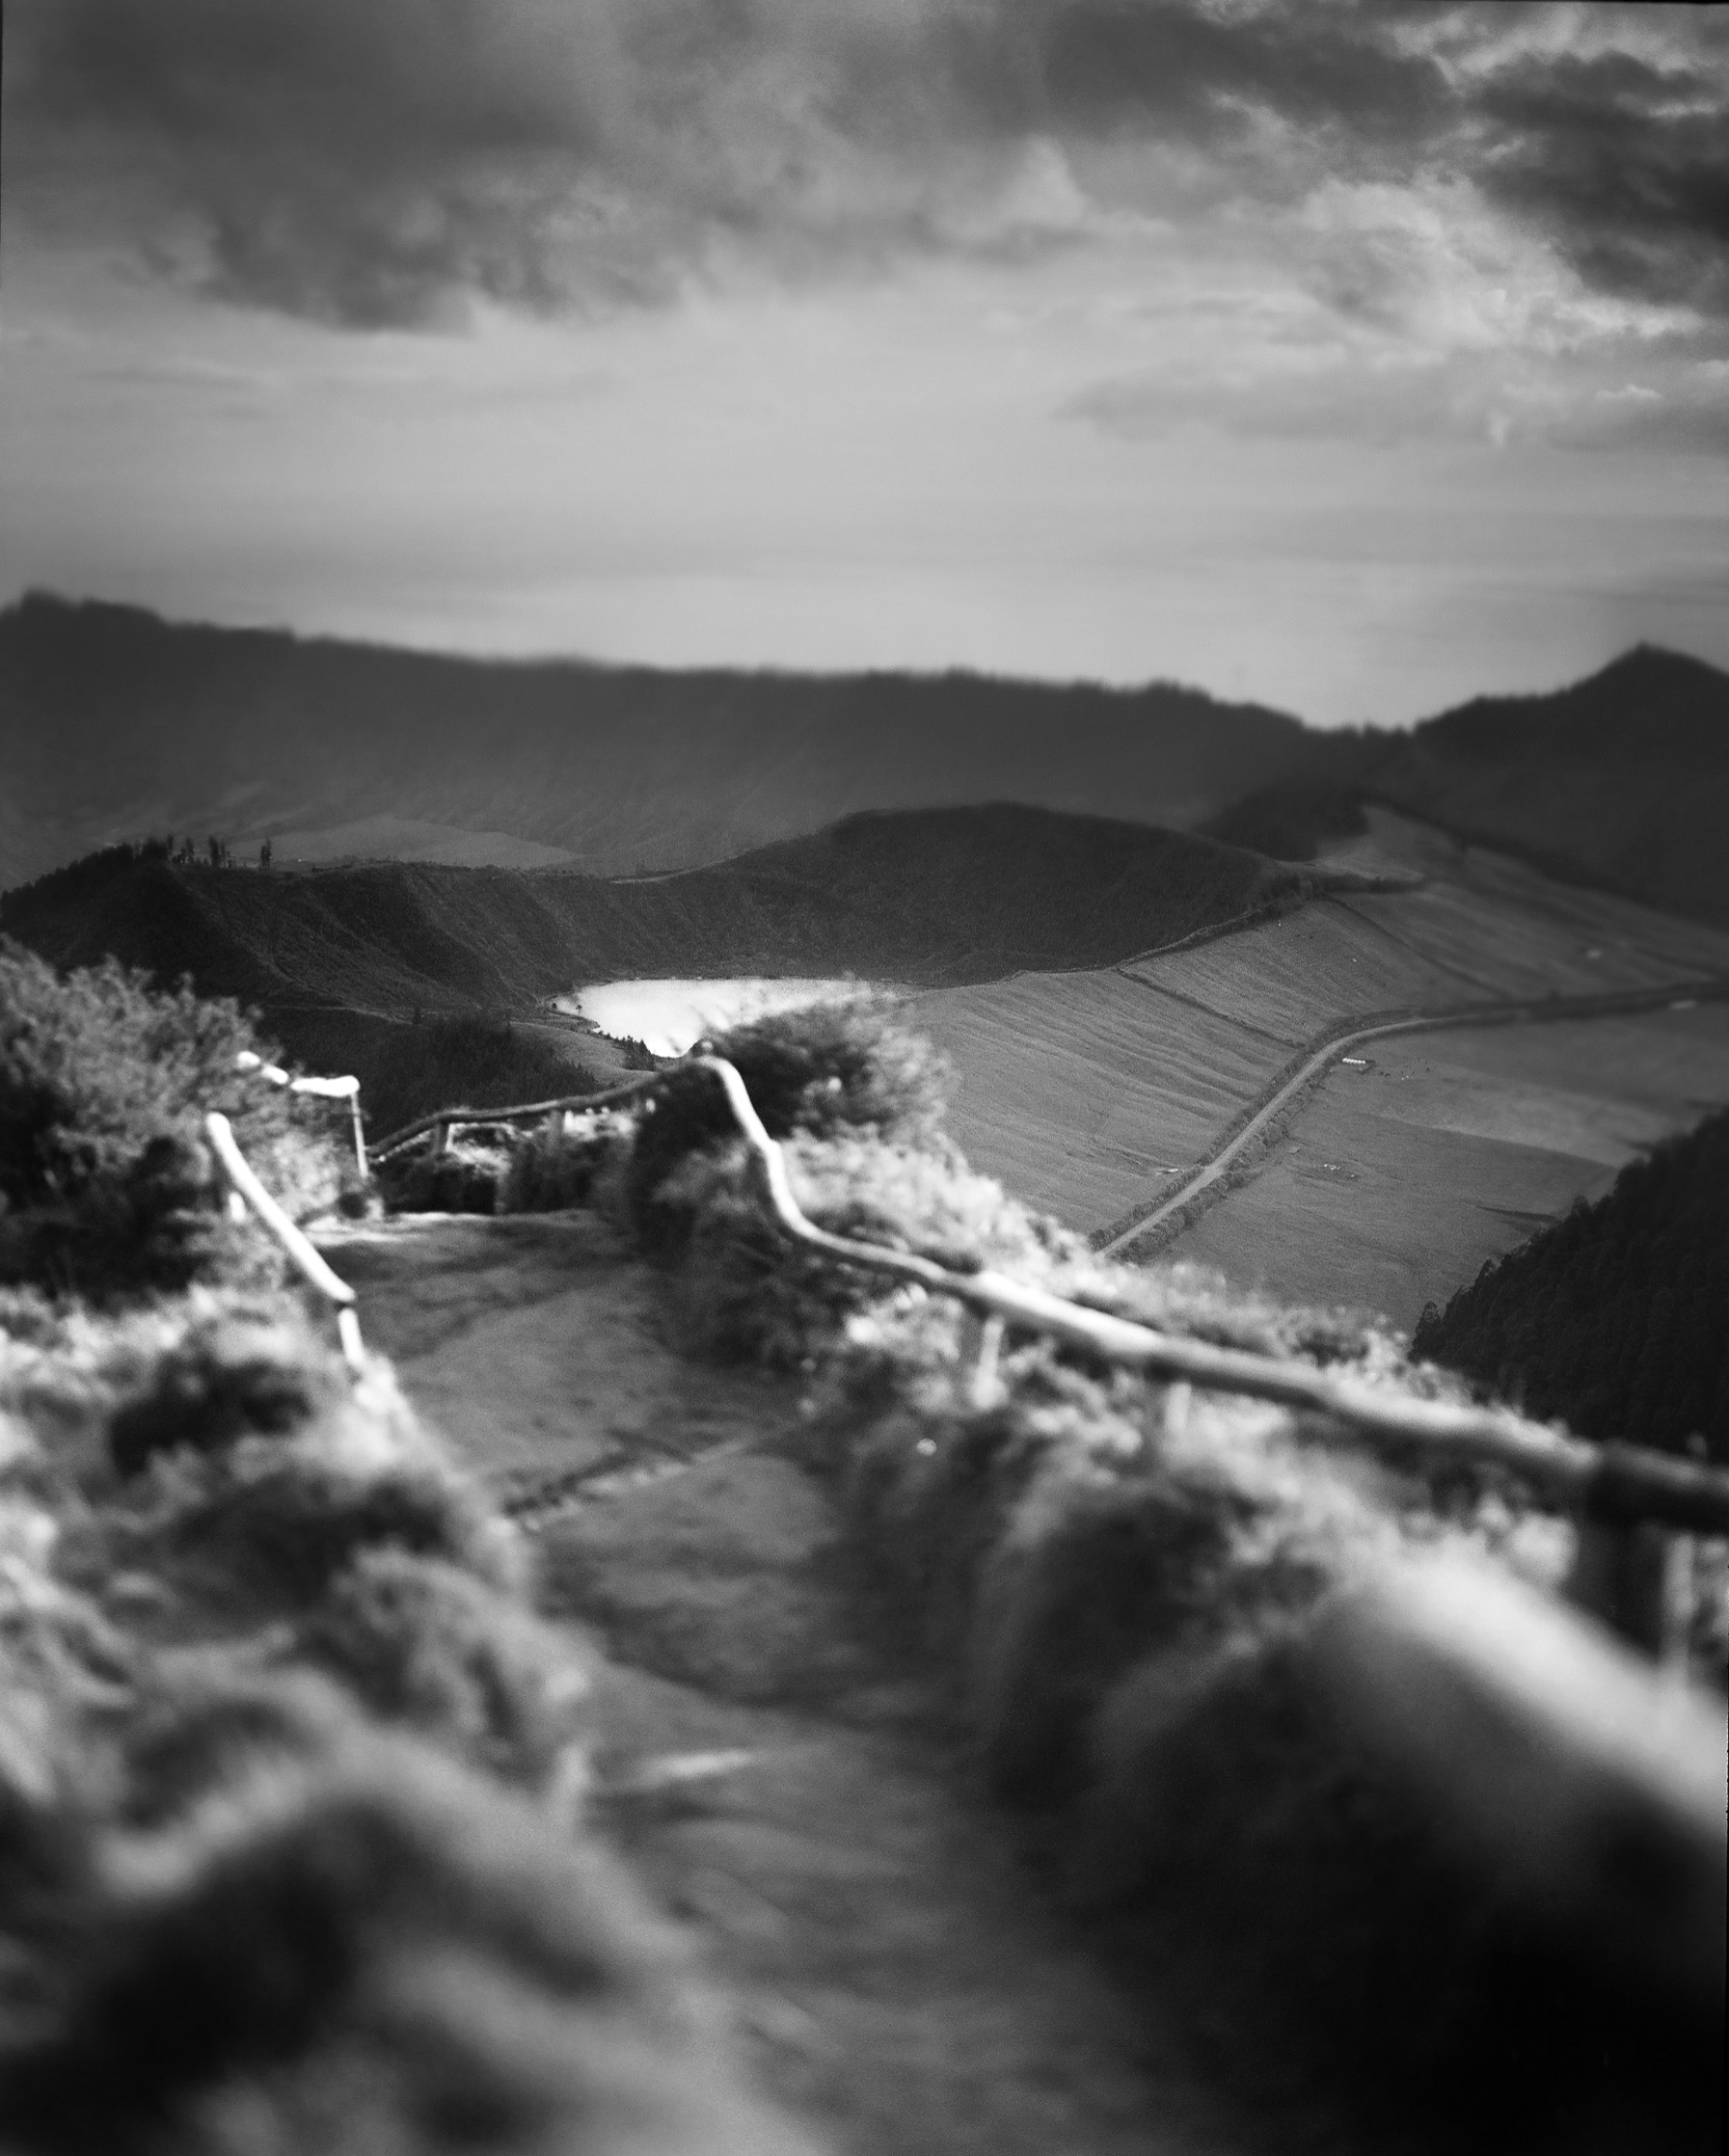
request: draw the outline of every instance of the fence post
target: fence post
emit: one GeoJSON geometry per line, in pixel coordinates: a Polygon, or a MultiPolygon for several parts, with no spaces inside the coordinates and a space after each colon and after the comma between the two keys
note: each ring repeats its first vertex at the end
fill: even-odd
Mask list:
{"type": "Polygon", "coordinates": [[[1674,1642],[1674,1605],[1678,1599],[1678,1541],[1658,1524],[1586,1518],[1580,1520],[1576,1553],[1567,1587],[1568,1600],[1653,1658],[1665,1658],[1674,1642]]]}

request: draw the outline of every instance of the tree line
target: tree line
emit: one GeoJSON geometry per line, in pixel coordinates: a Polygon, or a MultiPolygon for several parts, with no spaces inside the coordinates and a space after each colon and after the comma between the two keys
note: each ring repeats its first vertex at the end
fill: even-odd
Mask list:
{"type": "MultiPolygon", "coordinates": [[[[184,866],[198,865],[202,861],[213,868],[231,868],[237,865],[232,850],[226,841],[213,834],[206,836],[202,851],[194,836],[187,834],[177,839],[171,833],[163,837],[149,836],[129,849],[133,858],[149,861],[170,862],[184,866]]],[[[258,847],[257,861],[258,869],[269,871],[273,858],[272,843],[267,836],[258,847]]]]}
{"type": "Polygon", "coordinates": [[[1541,1418],[1563,1417],[1577,1434],[1599,1441],[1616,1439],[1729,1464],[1729,1109],[1624,1168],[1610,1191],[1483,1269],[1441,1309],[1427,1306],[1414,1334],[1413,1351],[1495,1388],[1541,1418]]]}

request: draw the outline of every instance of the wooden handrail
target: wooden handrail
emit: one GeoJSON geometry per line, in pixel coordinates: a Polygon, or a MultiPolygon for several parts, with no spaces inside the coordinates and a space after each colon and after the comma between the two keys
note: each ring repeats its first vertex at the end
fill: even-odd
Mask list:
{"type": "Polygon", "coordinates": [[[978,1313],[1042,1334],[1119,1364],[1316,1413],[1360,1433],[1383,1450],[1405,1449],[1506,1467],[1571,1508],[1599,1519],[1647,1519],[1694,1533],[1729,1534],[1729,1475],[1631,1445],[1595,1445],[1499,1407],[1482,1408],[1399,1397],[1361,1379],[1333,1375],[1309,1363],[1226,1348],[1159,1331],[1067,1301],[989,1270],[959,1272],[918,1255],[828,1233],[807,1219],[794,1195],[784,1151],[762,1125],[738,1069],[718,1057],[700,1057],[684,1066],[709,1069],[720,1084],[760,1172],[776,1222],[788,1236],[837,1260],[900,1279],[959,1301],[978,1313]]]}
{"type": "Polygon", "coordinates": [[[235,1058],[235,1067],[244,1073],[255,1073],[267,1082],[304,1095],[335,1099],[346,1099],[350,1104],[352,1130],[358,1171],[364,1179],[368,1173],[367,1153],[360,1106],[360,1080],[354,1074],[332,1077],[303,1076],[296,1078],[284,1067],[266,1063],[254,1051],[240,1051],[235,1058]]]}
{"type": "Polygon", "coordinates": [[[508,1122],[529,1119],[565,1110],[576,1111],[595,1108],[636,1097],[665,1082],[668,1072],[654,1072],[599,1092],[570,1095],[542,1101],[494,1109],[455,1108],[443,1110],[418,1119],[381,1140],[369,1149],[374,1164],[394,1154],[416,1139],[435,1130],[469,1124],[508,1122]]]}
{"type": "Polygon", "coordinates": [[[904,1280],[958,1301],[980,1315],[1038,1333],[1112,1362],[1213,1389],[1259,1398],[1326,1417],[1389,1453],[1404,1451],[1504,1467],[1567,1509],[1606,1522],[1649,1521],[1691,1533],[1729,1535],[1729,1474],[1634,1445],[1587,1442],[1499,1406],[1479,1407],[1399,1396],[1361,1378],[1336,1375],[1301,1361],[1215,1346],[1095,1310],[986,1269],[961,1272],[922,1256],[825,1231],[807,1219],[794,1194],[783,1148],[767,1133],[738,1068],[720,1057],[697,1054],[675,1066],[599,1092],[488,1110],[455,1108],[427,1116],[392,1134],[371,1152],[377,1163],[429,1131],[469,1122],[507,1122],[612,1105],[659,1090],[681,1071],[705,1069],[718,1081],[755,1163],[777,1226],[792,1239],[835,1260],[904,1280]]]}
{"type": "Polygon", "coordinates": [[[344,1356],[357,1373],[365,1362],[353,1290],[334,1271],[262,1184],[239,1148],[228,1118],[212,1111],[204,1118],[206,1134],[230,1186],[249,1204],[309,1282],[336,1307],[344,1356]]]}

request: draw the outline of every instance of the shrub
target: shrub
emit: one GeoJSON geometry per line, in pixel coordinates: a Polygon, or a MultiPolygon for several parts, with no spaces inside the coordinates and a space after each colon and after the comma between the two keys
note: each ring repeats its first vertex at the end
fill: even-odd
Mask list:
{"type": "Polygon", "coordinates": [[[532,1780],[546,1773],[573,1734],[573,1710],[586,1690],[586,1680],[571,1645],[523,1607],[446,1563],[390,1548],[365,1550],[302,1624],[296,1656],[338,1678],[355,1692],[372,1716],[407,1724],[497,1773],[532,1780]]]}
{"type": "Polygon", "coordinates": [[[284,1435],[320,1414],[337,1412],[349,1398],[353,1382],[340,1358],[317,1338],[300,1314],[261,1308],[236,1309],[196,1322],[154,1364],[145,1388],[124,1402],[109,1423],[109,1452],[122,1475],[138,1473],[156,1453],[184,1447],[212,1452],[247,1435],[284,1435]]]}
{"type": "Polygon", "coordinates": [[[689,2006],[684,1968],[662,1933],[604,1859],[564,1843],[551,1823],[417,1746],[357,1737],[329,1758],[283,1765],[120,1853],[115,1889],[88,1911],[62,1953],[53,2011],[14,2030],[0,2089],[0,2128],[10,2146],[137,2156],[170,2147],[238,2156],[269,2146],[347,2153],[458,2145],[505,2151],[575,2146],[634,2156],[788,2156],[793,2143],[741,2089],[689,2006]]]}
{"type": "Polygon", "coordinates": [[[590,1203],[598,1182],[615,1169],[621,1152],[628,1149],[629,1140],[621,1128],[586,1121],[575,1130],[536,1128],[512,1146],[500,1196],[499,1209],[510,1213],[563,1210],[590,1203]]]}
{"type": "Polygon", "coordinates": [[[158,1828],[189,1816],[223,1792],[290,1765],[336,1753],[362,1730],[358,1710],[334,1682],[300,1668],[264,1668],[219,1653],[203,1660],[181,1659],[143,1689],[122,1738],[123,1772],[121,1817],[132,1828],[158,1828]]]}
{"type": "MultiPolygon", "coordinates": [[[[848,1128],[870,1129],[910,1145],[932,1140],[945,1099],[947,1069],[927,1043],[894,1030],[881,1013],[855,1006],[818,1007],[741,1027],[716,1040],[715,1051],[737,1066],[766,1130],[777,1140],[797,1131],[821,1136],[848,1128]]],[[[674,1072],[640,1117],[629,1174],[630,1203],[638,1230],[652,1247],[676,1252],[689,1226],[687,1209],[662,1199],[662,1188],[675,1168],[691,1154],[737,1136],[737,1126],[720,1087],[709,1073],[693,1069],[674,1072]]]]}
{"type": "MultiPolygon", "coordinates": [[[[895,1291],[882,1276],[839,1265],[790,1241],[770,1216],[756,1183],[749,1151],[737,1140],[689,1157],[662,1185],[656,1204],[661,1220],[681,1223],[685,1249],[672,1292],[687,1343],[722,1361],[759,1360],[773,1367],[796,1368],[832,1344],[845,1318],[895,1291]]],[[[830,1231],[917,1253],[963,1270],[1015,1259],[1038,1267],[1046,1255],[1028,1216],[989,1179],[973,1175],[940,1145],[882,1143],[844,1131],[824,1139],[796,1132],[784,1145],[795,1194],[810,1220],[830,1231]]]]}
{"type": "Polygon", "coordinates": [[[424,1145],[386,1163],[378,1171],[378,1179],[390,1210],[397,1212],[442,1212],[490,1215],[497,1211],[512,1153],[505,1144],[489,1144],[474,1136],[453,1138],[442,1154],[434,1155],[424,1145]]]}
{"type": "Polygon", "coordinates": [[[386,1034],[355,1044],[368,1127],[376,1139],[446,1107],[499,1108],[600,1090],[601,1081],[583,1065],[569,1061],[547,1036],[477,1014],[440,1017],[419,1026],[392,1026],[386,1034]]]}
{"type": "Polygon", "coordinates": [[[521,1560],[514,1533],[494,1516],[409,1415],[393,1392],[385,1400],[358,1398],[284,1437],[240,1437],[220,1451],[158,1453],[149,1468],[99,1520],[98,1545],[87,1561],[97,1566],[149,1562],[166,1569],[176,1589],[220,1614],[308,1608],[364,1550],[383,1545],[443,1559],[508,1588],[520,1577],[521,1560]]]}
{"type": "Polygon", "coordinates": [[[342,1186],[341,1154],[327,1133],[327,1113],[238,1073],[235,1057],[259,1045],[233,1003],[200,1000],[186,987],[165,995],[114,962],[61,978],[42,961],[11,943],[0,945],[0,1278],[106,1297],[243,1271],[257,1242],[230,1234],[216,1214],[213,1170],[203,1145],[202,1116],[213,1109],[228,1115],[248,1159],[287,1211],[301,1217],[334,1204],[342,1186]]]}

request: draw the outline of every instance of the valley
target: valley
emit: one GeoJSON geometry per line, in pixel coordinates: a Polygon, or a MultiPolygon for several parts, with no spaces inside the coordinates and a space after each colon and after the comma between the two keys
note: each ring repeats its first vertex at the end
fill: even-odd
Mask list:
{"type": "MultiPolygon", "coordinates": [[[[948,1126],[974,1167],[1118,1253],[1196,1260],[1286,1299],[1371,1307],[1405,1330],[1491,1258],[1606,1185],[1626,1159],[1729,1097],[1729,930],[1551,876],[1535,865],[1375,803],[1361,804],[1308,863],[1284,863],[1199,835],[1008,804],[860,815],[711,867],[642,878],[390,862],[297,871],[212,870],[117,853],[95,857],[0,898],[0,927],[64,966],[108,956],[261,1007],[270,1029],[307,1066],[373,1075],[405,1068],[422,1017],[507,1020],[552,1069],[580,1065],[604,1083],[630,1067],[617,1037],[643,1036],[654,998],[782,997],[812,978],[875,984],[897,994],[906,1022],[948,1055],[957,1080],[948,1126]],[[626,998],[598,1033],[570,1013],[584,988],[626,998]],[[1446,1030],[1374,1034],[1347,1065],[1345,1036],[1445,1019],[1446,1030]]],[[[527,1097],[560,1090],[542,1068],[527,1097]]]]}

